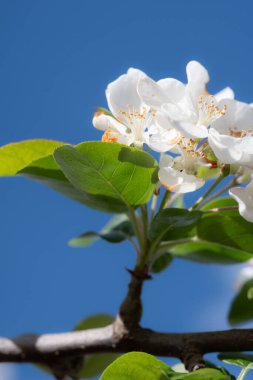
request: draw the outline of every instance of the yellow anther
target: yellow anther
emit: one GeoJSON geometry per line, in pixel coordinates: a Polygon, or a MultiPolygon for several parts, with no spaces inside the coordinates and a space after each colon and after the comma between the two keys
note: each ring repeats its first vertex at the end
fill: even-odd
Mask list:
{"type": "Polygon", "coordinates": [[[116,132],[113,131],[113,130],[107,129],[109,130],[106,130],[102,137],[102,142],[112,142],[114,143],[118,141],[118,137],[116,136],[116,132]]]}

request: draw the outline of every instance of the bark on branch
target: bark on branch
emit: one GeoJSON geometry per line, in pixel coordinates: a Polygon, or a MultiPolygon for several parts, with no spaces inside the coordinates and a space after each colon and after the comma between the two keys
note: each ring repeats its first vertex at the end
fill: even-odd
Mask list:
{"type": "Polygon", "coordinates": [[[116,352],[123,353],[131,351],[143,351],[157,356],[176,357],[184,359],[186,355],[203,355],[207,353],[225,351],[233,352],[253,350],[253,329],[248,329],[194,333],[161,333],[146,329],[140,327],[131,332],[126,333],[123,331],[121,336],[117,333],[122,326],[116,326],[118,321],[106,327],[74,332],[60,333],[56,334],[30,335],[25,335],[14,339],[8,338],[0,338],[0,362],[35,362],[47,364],[50,363],[56,359],[79,356],[85,354],[107,352],[116,352]]]}
{"type": "Polygon", "coordinates": [[[136,269],[131,272],[131,279],[127,294],[119,310],[119,314],[114,323],[106,327],[87,330],[55,334],[31,335],[25,335],[15,338],[0,338],[0,362],[25,362],[45,364],[51,368],[57,379],[63,379],[67,375],[76,380],[75,374],[82,364],[83,356],[86,354],[107,352],[124,353],[131,351],[142,351],[154,355],[168,357],[176,357],[182,360],[190,371],[204,366],[203,355],[208,353],[226,351],[232,352],[245,351],[253,351],[253,329],[232,330],[197,333],[162,333],[143,328],[139,324],[142,313],[141,293],[144,280],[150,278],[144,268],[141,272],[136,269]]]}

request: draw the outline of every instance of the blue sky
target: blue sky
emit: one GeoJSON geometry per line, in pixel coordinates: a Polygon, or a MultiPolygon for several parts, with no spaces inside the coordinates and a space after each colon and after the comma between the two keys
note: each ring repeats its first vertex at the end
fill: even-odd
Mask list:
{"type": "MultiPolygon", "coordinates": [[[[253,101],[252,1],[248,0],[235,1],[163,0],[127,1],[51,0],[0,0],[0,144],[32,138],[50,138],[72,143],[100,139],[100,133],[92,128],[91,119],[96,106],[106,106],[104,91],[108,83],[127,70],[129,66],[140,68],[155,79],[170,76],[185,81],[185,64],[192,59],[197,59],[207,67],[212,79],[208,89],[212,93],[228,85],[234,89],[237,98],[249,102],[253,101]]],[[[108,215],[89,210],[45,188],[21,178],[0,179],[1,213],[0,296],[1,300],[0,336],[13,336],[27,332],[57,332],[70,330],[81,318],[97,312],[108,312],[114,314],[126,290],[128,276],[124,268],[133,266],[134,254],[126,244],[110,246],[105,243],[97,243],[93,248],[76,250],[67,247],[67,240],[86,230],[99,229],[107,221],[108,215]]],[[[221,329],[227,327],[225,315],[234,291],[233,284],[239,266],[228,267],[195,265],[177,260],[170,269],[145,286],[144,295],[145,312],[142,324],[156,329],[177,331],[188,330],[221,329]]],[[[50,378],[30,366],[16,366],[13,380],[45,380],[50,378]]]]}

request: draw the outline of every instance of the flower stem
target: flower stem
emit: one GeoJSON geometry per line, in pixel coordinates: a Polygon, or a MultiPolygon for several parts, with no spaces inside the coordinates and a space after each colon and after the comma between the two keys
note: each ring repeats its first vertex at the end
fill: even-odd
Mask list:
{"type": "Polygon", "coordinates": [[[137,216],[136,217],[135,211],[134,209],[130,207],[129,210],[129,218],[131,221],[133,225],[135,232],[137,240],[139,244],[139,250],[138,248],[139,256],[141,255],[142,247],[142,236],[140,227],[137,216]]]}
{"type": "Polygon", "coordinates": [[[236,185],[239,177],[241,175],[237,175],[239,176],[236,176],[224,187],[215,193],[211,196],[206,199],[202,202],[202,206],[209,202],[210,201],[214,200],[224,193],[225,192],[226,192],[232,187],[236,185]]]}
{"type": "Polygon", "coordinates": [[[153,220],[155,215],[157,204],[158,198],[158,194],[156,193],[155,192],[152,199],[151,208],[151,221],[153,220]]]}
{"type": "Polygon", "coordinates": [[[164,207],[170,198],[171,196],[171,191],[167,190],[166,190],[162,199],[159,209],[160,212],[164,207]]]}
{"type": "Polygon", "coordinates": [[[228,172],[227,167],[225,167],[222,171],[220,175],[216,180],[210,187],[196,202],[190,209],[190,211],[191,211],[198,208],[209,195],[220,183],[229,173],[228,172]]]}
{"type": "Polygon", "coordinates": [[[147,205],[143,205],[142,207],[141,205],[141,219],[139,219],[135,212],[134,208],[129,208],[129,217],[133,224],[136,235],[137,240],[139,244],[138,255],[137,267],[140,269],[144,268],[146,266],[148,247],[148,241],[147,237],[148,227],[148,212],[147,205]]]}
{"type": "Polygon", "coordinates": [[[146,246],[147,241],[148,227],[148,220],[149,218],[148,213],[148,209],[147,204],[145,204],[141,206],[141,210],[142,220],[143,239],[146,246]]]}
{"type": "Polygon", "coordinates": [[[238,206],[226,206],[228,207],[213,208],[214,209],[205,210],[206,213],[212,213],[224,211],[237,210],[238,210],[238,206]]]}

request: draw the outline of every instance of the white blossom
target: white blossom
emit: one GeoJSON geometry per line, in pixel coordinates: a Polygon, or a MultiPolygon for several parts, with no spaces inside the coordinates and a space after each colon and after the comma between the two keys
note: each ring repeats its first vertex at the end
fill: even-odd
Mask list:
{"type": "Polygon", "coordinates": [[[228,111],[225,116],[215,122],[210,130],[208,139],[209,143],[217,158],[224,163],[229,164],[238,164],[253,169],[253,107],[249,104],[230,99],[225,100],[227,101],[222,100],[218,103],[221,108],[226,101],[228,111]]]}
{"type": "Polygon", "coordinates": [[[138,85],[138,91],[145,103],[157,111],[158,115],[162,121],[161,126],[167,129],[176,128],[185,137],[201,139],[208,136],[208,127],[216,120],[223,116],[226,111],[226,104],[219,108],[217,101],[224,98],[234,98],[233,91],[228,87],[218,93],[215,97],[207,93],[206,89],[206,85],[209,80],[209,76],[207,71],[198,61],[192,61],[187,64],[186,70],[188,82],[186,85],[176,79],[168,78],[156,82],[147,77],[140,78],[138,85]]]}
{"type": "Polygon", "coordinates": [[[137,86],[140,78],[148,77],[141,71],[136,69],[130,68],[126,74],[122,75],[107,86],[106,93],[107,102],[112,115],[101,113],[94,113],[93,123],[96,128],[105,131],[101,141],[118,142],[127,145],[133,145],[140,148],[145,144],[149,145],[152,149],[160,152],[169,150],[174,146],[177,141],[177,132],[169,131],[165,131],[155,123],[155,111],[145,104],[137,91],[137,86]]]}
{"type": "Polygon", "coordinates": [[[191,139],[182,139],[178,146],[180,151],[181,151],[181,155],[174,157],[167,155],[162,155],[160,162],[160,169],[158,174],[160,182],[169,190],[176,193],[186,193],[194,191],[198,189],[203,186],[205,182],[203,179],[198,177],[198,169],[200,165],[209,166],[206,160],[205,154],[203,152],[203,147],[198,148],[198,144],[191,139]]]}

